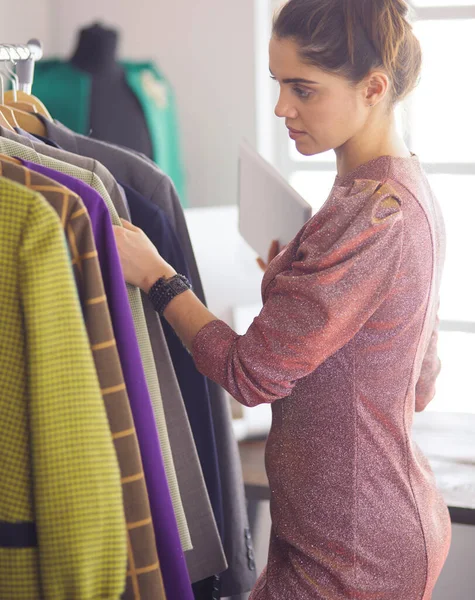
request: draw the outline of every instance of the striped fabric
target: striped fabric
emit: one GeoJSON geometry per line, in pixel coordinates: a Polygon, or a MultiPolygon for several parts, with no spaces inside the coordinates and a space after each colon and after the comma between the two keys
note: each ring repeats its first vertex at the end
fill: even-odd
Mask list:
{"type": "Polygon", "coordinates": [[[87,330],[121,473],[123,500],[128,533],[128,574],[125,598],[137,600],[144,598],[165,599],[165,594],[157,554],[155,538],[139,448],[114,336],[91,226],[87,212],[80,198],[53,180],[16,164],[14,159],[0,155],[0,175],[24,185],[34,191],[40,192],[57,213],[61,221],[66,237],[87,330]]]}
{"type": "Polygon", "coordinates": [[[37,548],[29,534],[16,542],[24,547],[0,547],[0,598],[7,600],[72,599],[119,598],[125,587],[127,548],[120,476],[103,401],[86,332],[62,229],[57,215],[41,195],[0,177],[0,369],[0,421],[2,425],[0,440],[0,521],[25,531],[26,525],[37,534],[37,548]]]}
{"type": "MultiPolygon", "coordinates": [[[[157,374],[140,295],[139,289],[128,285],[127,289],[135,326],[148,387],[153,405],[168,484],[182,544],[184,550],[192,547],[191,541],[181,498],[174,465],[157,374]]],[[[106,203],[114,225],[122,226],[116,210],[102,182],[97,175],[91,172],[58,160],[39,154],[34,150],[8,139],[0,137],[0,153],[10,156],[16,156],[35,163],[40,164],[75,177],[85,182],[98,192],[106,203]]]]}

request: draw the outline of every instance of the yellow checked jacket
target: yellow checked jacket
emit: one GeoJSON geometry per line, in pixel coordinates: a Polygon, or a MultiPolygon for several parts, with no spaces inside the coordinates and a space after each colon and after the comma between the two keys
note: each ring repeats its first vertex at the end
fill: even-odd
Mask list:
{"type": "Polygon", "coordinates": [[[0,427],[0,598],[7,600],[67,600],[118,599],[125,588],[127,546],[120,474],[108,422],[61,225],[57,214],[41,195],[0,176],[0,427]]]}
{"type": "Polygon", "coordinates": [[[0,154],[0,175],[23,184],[30,189],[41,193],[58,214],[65,234],[92,352],[121,474],[123,505],[127,524],[128,568],[126,590],[122,600],[146,598],[165,599],[165,594],[158,557],[140,451],[111,321],[92,229],[87,211],[81,199],[67,188],[50,178],[26,168],[16,159],[0,154]]]}

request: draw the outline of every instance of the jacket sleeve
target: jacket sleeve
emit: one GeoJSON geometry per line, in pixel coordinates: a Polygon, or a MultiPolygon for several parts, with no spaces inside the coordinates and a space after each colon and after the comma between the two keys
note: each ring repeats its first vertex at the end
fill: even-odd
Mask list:
{"type": "Polygon", "coordinates": [[[40,196],[33,206],[23,236],[19,259],[21,296],[23,307],[27,345],[29,413],[33,472],[33,491],[43,597],[47,600],[119,598],[125,586],[126,566],[126,532],[119,470],[102,397],[84,324],[63,234],[58,217],[40,196]]]}
{"type": "Polygon", "coordinates": [[[400,202],[391,192],[390,185],[384,187],[367,195],[357,213],[342,230],[336,227],[337,233],[328,245],[328,229],[322,230],[310,223],[301,239],[291,268],[277,275],[267,288],[264,307],[245,335],[239,336],[222,321],[215,321],[208,324],[194,337],[192,351],[198,370],[228,390],[233,397],[243,404],[249,406],[272,402],[290,395],[298,380],[308,375],[327,359],[350,341],[386,298],[397,276],[401,259],[403,231],[403,216],[400,202]]]}
{"type": "Polygon", "coordinates": [[[437,315],[435,324],[426,353],[424,357],[419,378],[416,385],[415,400],[415,408],[416,412],[422,412],[434,397],[436,392],[435,386],[436,380],[441,370],[442,365],[437,353],[438,334],[439,320],[439,316],[437,315]]]}

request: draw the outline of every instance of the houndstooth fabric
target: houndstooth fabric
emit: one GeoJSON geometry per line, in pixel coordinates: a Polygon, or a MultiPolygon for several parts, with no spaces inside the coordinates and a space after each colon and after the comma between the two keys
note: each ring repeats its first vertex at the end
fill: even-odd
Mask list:
{"type": "Polygon", "coordinates": [[[86,209],[78,196],[53,180],[19,165],[15,159],[0,155],[0,175],[24,185],[30,189],[41,193],[57,213],[65,233],[89,339],[121,474],[124,509],[127,524],[128,562],[128,572],[125,599],[153,598],[157,600],[165,598],[148,498],[139,447],[112,327],[91,225],[86,209]]]}
{"type": "Polygon", "coordinates": [[[13,600],[118,598],[125,586],[127,545],[119,470],[107,419],[60,222],[57,215],[41,195],[0,177],[0,385],[0,421],[3,425],[0,440],[0,521],[8,524],[35,523],[38,546],[0,547],[0,598],[13,600]]]}
{"type": "MultiPolygon", "coordinates": [[[[151,344],[146,325],[145,317],[138,288],[127,285],[127,290],[135,327],[148,388],[153,406],[167,479],[182,543],[183,548],[192,547],[175,470],[165,417],[157,373],[155,366],[151,344]]],[[[123,226],[108,193],[99,177],[94,173],[58,160],[39,154],[33,149],[8,139],[0,137],[0,153],[10,156],[15,156],[56,170],[72,176],[85,182],[98,192],[104,200],[110,213],[113,225],[123,226]]]]}

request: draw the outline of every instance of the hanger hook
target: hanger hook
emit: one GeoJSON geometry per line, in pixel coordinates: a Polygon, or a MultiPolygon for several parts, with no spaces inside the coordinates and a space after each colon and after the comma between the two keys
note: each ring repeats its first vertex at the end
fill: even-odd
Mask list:
{"type": "Polygon", "coordinates": [[[0,104],[3,105],[4,103],[4,84],[3,73],[0,72],[0,104]]]}
{"type": "MultiPolygon", "coordinates": [[[[19,88],[19,79],[15,72],[9,67],[6,62],[4,65],[7,72],[11,78],[13,94],[13,99],[15,103],[17,100],[17,92],[19,88]]],[[[15,67],[18,61],[12,58],[11,50],[16,52],[14,47],[9,44],[6,44],[7,48],[6,49],[13,67],[15,67]]]]}

